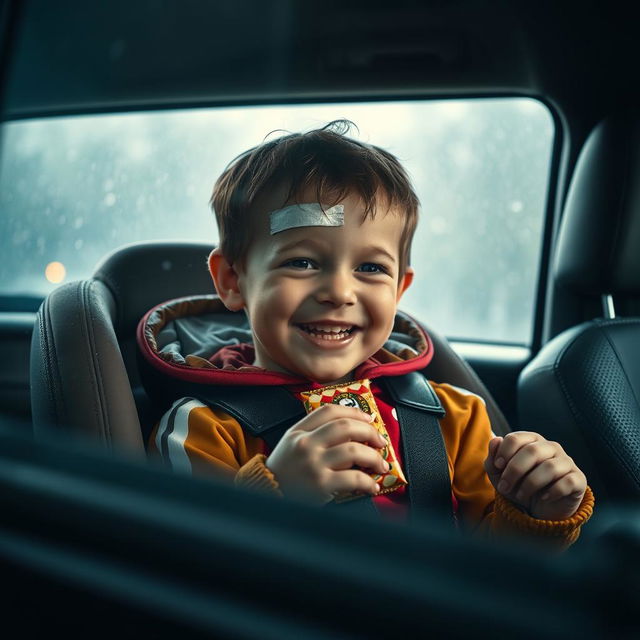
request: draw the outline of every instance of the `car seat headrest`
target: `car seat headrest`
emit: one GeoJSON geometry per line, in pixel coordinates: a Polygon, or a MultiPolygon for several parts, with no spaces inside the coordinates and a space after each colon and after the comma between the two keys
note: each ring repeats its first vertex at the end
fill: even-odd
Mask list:
{"type": "Polygon", "coordinates": [[[152,242],[131,244],[117,250],[106,257],[97,267],[93,277],[106,285],[114,296],[116,307],[115,327],[118,334],[127,333],[133,335],[139,320],[150,308],[165,300],[191,295],[216,293],[207,268],[207,257],[213,248],[213,244],[190,242],[152,242]]]}
{"type": "Polygon", "coordinates": [[[640,112],[624,112],[608,117],[595,127],[584,146],[578,159],[565,205],[556,254],[555,275],[558,283],[582,294],[625,294],[632,295],[640,293],[640,112]]]}

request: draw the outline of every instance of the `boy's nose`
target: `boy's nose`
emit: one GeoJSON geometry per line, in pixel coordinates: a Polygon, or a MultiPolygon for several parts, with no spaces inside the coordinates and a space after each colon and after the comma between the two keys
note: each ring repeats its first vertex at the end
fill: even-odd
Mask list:
{"type": "Polygon", "coordinates": [[[330,303],[335,306],[354,304],[356,300],[355,282],[352,274],[336,270],[325,274],[320,283],[316,293],[316,299],[322,303],[330,303]]]}

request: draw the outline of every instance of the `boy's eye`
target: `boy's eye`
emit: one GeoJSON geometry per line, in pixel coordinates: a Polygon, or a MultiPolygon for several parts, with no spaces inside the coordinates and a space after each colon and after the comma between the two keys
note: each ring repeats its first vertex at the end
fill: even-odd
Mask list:
{"type": "Polygon", "coordinates": [[[358,268],[359,271],[369,273],[387,273],[387,270],[382,265],[374,263],[362,263],[358,268]]]}
{"type": "Polygon", "coordinates": [[[298,269],[310,269],[314,268],[314,264],[311,260],[304,258],[298,258],[289,260],[282,266],[290,267],[298,269]]]}

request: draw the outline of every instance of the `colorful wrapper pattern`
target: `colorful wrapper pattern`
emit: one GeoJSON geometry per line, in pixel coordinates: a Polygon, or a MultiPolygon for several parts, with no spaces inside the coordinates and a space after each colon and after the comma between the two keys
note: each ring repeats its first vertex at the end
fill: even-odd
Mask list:
{"type": "MultiPolygon", "coordinates": [[[[378,495],[388,493],[408,484],[399,463],[383,421],[370,388],[370,383],[368,379],[363,379],[354,382],[336,385],[332,385],[300,393],[306,412],[309,413],[324,404],[331,403],[358,408],[365,412],[374,416],[372,424],[388,444],[380,452],[382,457],[389,465],[389,469],[385,474],[372,473],[368,474],[380,485],[380,491],[378,495]]],[[[363,496],[359,493],[345,492],[335,495],[335,503],[348,501],[363,496]]]]}

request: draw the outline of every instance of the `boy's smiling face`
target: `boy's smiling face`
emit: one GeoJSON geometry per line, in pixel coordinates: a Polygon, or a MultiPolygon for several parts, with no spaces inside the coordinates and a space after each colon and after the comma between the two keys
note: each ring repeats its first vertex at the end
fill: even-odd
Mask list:
{"type": "MultiPolygon", "coordinates": [[[[344,225],[335,227],[303,227],[293,228],[271,235],[269,229],[269,215],[257,215],[257,224],[243,268],[229,265],[219,253],[212,254],[210,264],[218,292],[227,306],[234,310],[245,309],[249,317],[255,344],[255,365],[270,370],[292,373],[326,385],[349,380],[354,369],[382,347],[392,331],[397,302],[413,278],[411,268],[399,279],[401,237],[404,220],[397,210],[378,207],[374,218],[363,220],[364,206],[357,195],[351,195],[340,202],[344,207],[344,225]]],[[[315,192],[310,191],[300,202],[315,202],[315,192]]]]}

